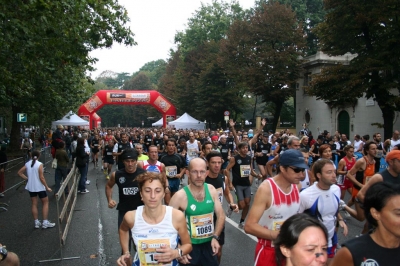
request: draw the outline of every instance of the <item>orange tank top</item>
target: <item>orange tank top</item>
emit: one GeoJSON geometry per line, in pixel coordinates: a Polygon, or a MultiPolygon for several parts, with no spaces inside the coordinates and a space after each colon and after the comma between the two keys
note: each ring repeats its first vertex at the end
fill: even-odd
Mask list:
{"type": "Polygon", "coordinates": [[[366,184],[369,180],[375,173],[375,161],[374,161],[371,163],[370,164],[366,156],[364,158],[366,162],[366,168],[364,172],[364,180],[363,184],[366,184]]]}

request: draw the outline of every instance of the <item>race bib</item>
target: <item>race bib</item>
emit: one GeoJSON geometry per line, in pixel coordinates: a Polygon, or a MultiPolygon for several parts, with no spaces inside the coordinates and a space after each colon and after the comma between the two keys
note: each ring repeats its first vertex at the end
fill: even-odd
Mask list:
{"type": "Polygon", "coordinates": [[[166,176],[169,177],[175,177],[177,174],[177,166],[167,166],[165,167],[166,169],[166,176]]]}
{"type": "Polygon", "coordinates": [[[154,255],[157,254],[156,249],[157,249],[163,246],[170,246],[170,242],[169,239],[143,239],[138,241],[138,256],[140,261],[140,265],[143,266],[156,266],[167,265],[171,266],[173,264],[171,263],[163,264],[154,259],[154,255]]]}
{"type": "Polygon", "coordinates": [[[197,156],[197,150],[198,149],[192,148],[188,150],[189,156],[194,157],[192,156],[197,156]]]}
{"type": "Polygon", "coordinates": [[[250,165],[240,165],[240,174],[242,178],[245,177],[249,177],[251,170],[250,165]]]}
{"type": "Polygon", "coordinates": [[[123,188],[123,194],[126,195],[136,195],[139,191],[138,187],[130,187],[128,188],[123,188]]]}
{"type": "Polygon", "coordinates": [[[92,145],[96,147],[100,145],[98,144],[94,144],[95,145],[92,145]]]}
{"type": "MultiPolygon", "coordinates": [[[[272,230],[275,231],[280,231],[280,229],[282,225],[284,222],[285,221],[274,221],[273,224],[272,230]]],[[[273,241],[271,241],[271,247],[274,247],[273,241]]]]}
{"type": "Polygon", "coordinates": [[[112,152],[107,152],[107,155],[112,155],[112,152]]]}
{"type": "Polygon", "coordinates": [[[381,158],[383,154],[383,150],[377,150],[376,158],[381,158]]]}
{"type": "Polygon", "coordinates": [[[207,238],[212,236],[214,232],[213,217],[213,213],[208,213],[208,214],[192,216],[190,220],[191,233],[191,237],[195,239],[200,239],[207,238]]]}
{"type": "Polygon", "coordinates": [[[228,153],[228,149],[222,149],[221,152],[224,153],[228,153]]]}
{"type": "Polygon", "coordinates": [[[223,190],[221,186],[220,188],[216,189],[218,194],[218,197],[221,203],[223,202],[223,190]]]}
{"type": "Polygon", "coordinates": [[[267,154],[268,152],[268,150],[262,150],[263,155],[264,154],[267,154]]]}

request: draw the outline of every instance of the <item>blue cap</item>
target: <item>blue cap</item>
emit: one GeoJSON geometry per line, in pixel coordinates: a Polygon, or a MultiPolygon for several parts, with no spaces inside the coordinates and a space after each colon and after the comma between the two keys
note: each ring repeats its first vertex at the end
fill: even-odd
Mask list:
{"type": "Polygon", "coordinates": [[[282,166],[291,166],[295,167],[308,169],[309,168],[307,164],[305,163],[303,154],[298,150],[294,149],[288,149],[280,154],[279,159],[279,164],[282,166]]]}
{"type": "Polygon", "coordinates": [[[249,138],[253,137],[253,134],[249,133],[248,136],[249,138]]]}

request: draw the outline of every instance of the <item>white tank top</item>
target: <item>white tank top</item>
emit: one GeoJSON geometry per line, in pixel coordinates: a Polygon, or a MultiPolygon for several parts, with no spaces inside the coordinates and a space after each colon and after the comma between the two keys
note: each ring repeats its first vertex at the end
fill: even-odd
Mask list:
{"type": "Polygon", "coordinates": [[[396,140],[391,139],[390,142],[390,151],[393,150],[394,146],[400,144],[400,139],[396,140]]]}
{"type": "Polygon", "coordinates": [[[307,168],[305,171],[305,179],[302,181],[300,181],[302,187],[301,190],[305,189],[309,187],[310,187],[310,182],[307,168]]]}
{"type": "Polygon", "coordinates": [[[30,192],[37,192],[46,191],[45,187],[40,180],[39,173],[39,168],[42,163],[37,160],[36,160],[35,164],[31,168],[32,160],[29,160],[25,165],[27,173],[28,181],[25,188],[27,190],[30,192]]]}
{"type": "Polygon", "coordinates": [[[187,141],[186,146],[187,144],[187,161],[189,162],[193,159],[198,157],[199,148],[197,140],[193,140],[195,141],[192,143],[189,142],[191,141],[187,141]]]}
{"type": "MultiPolygon", "coordinates": [[[[260,219],[259,224],[265,228],[276,231],[279,231],[281,226],[285,220],[289,218],[298,212],[300,205],[300,198],[298,188],[296,184],[292,184],[291,191],[287,194],[282,191],[275,182],[272,177],[264,181],[269,183],[271,192],[271,206],[265,210],[260,219]]],[[[266,246],[273,246],[270,240],[259,239],[259,243],[266,246]]]]}
{"type": "MultiPolygon", "coordinates": [[[[159,224],[148,224],[144,219],[142,214],[144,206],[139,206],[136,211],[135,218],[135,222],[133,227],[131,230],[133,239],[137,249],[133,265],[158,265],[154,258],[155,250],[162,245],[168,245],[173,249],[177,248],[178,232],[173,225],[172,220],[172,212],[173,208],[169,206],[165,206],[166,210],[164,218],[159,224]]],[[[179,264],[175,259],[171,263],[163,264],[164,265],[174,266],[179,264]]]]}

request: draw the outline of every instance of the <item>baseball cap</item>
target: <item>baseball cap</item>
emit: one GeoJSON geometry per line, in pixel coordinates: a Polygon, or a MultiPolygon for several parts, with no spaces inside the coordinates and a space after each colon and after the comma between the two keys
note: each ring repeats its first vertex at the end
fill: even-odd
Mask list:
{"type": "Polygon", "coordinates": [[[305,164],[303,155],[302,154],[299,150],[294,149],[290,149],[285,151],[279,156],[279,161],[280,165],[285,166],[293,166],[295,167],[308,169],[309,168],[307,164],[305,164]]]}
{"type": "Polygon", "coordinates": [[[218,140],[218,136],[213,136],[212,135],[211,140],[214,141],[218,140]]]}
{"type": "Polygon", "coordinates": [[[388,153],[387,154],[385,159],[386,161],[387,162],[391,160],[396,159],[400,160],[400,150],[393,150],[388,153]]]}
{"type": "Polygon", "coordinates": [[[248,135],[249,138],[253,137],[253,135],[254,134],[250,133],[248,135]]]}
{"type": "Polygon", "coordinates": [[[263,135],[265,137],[269,137],[269,133],[268,132],[264,132],[263,135]]]}

